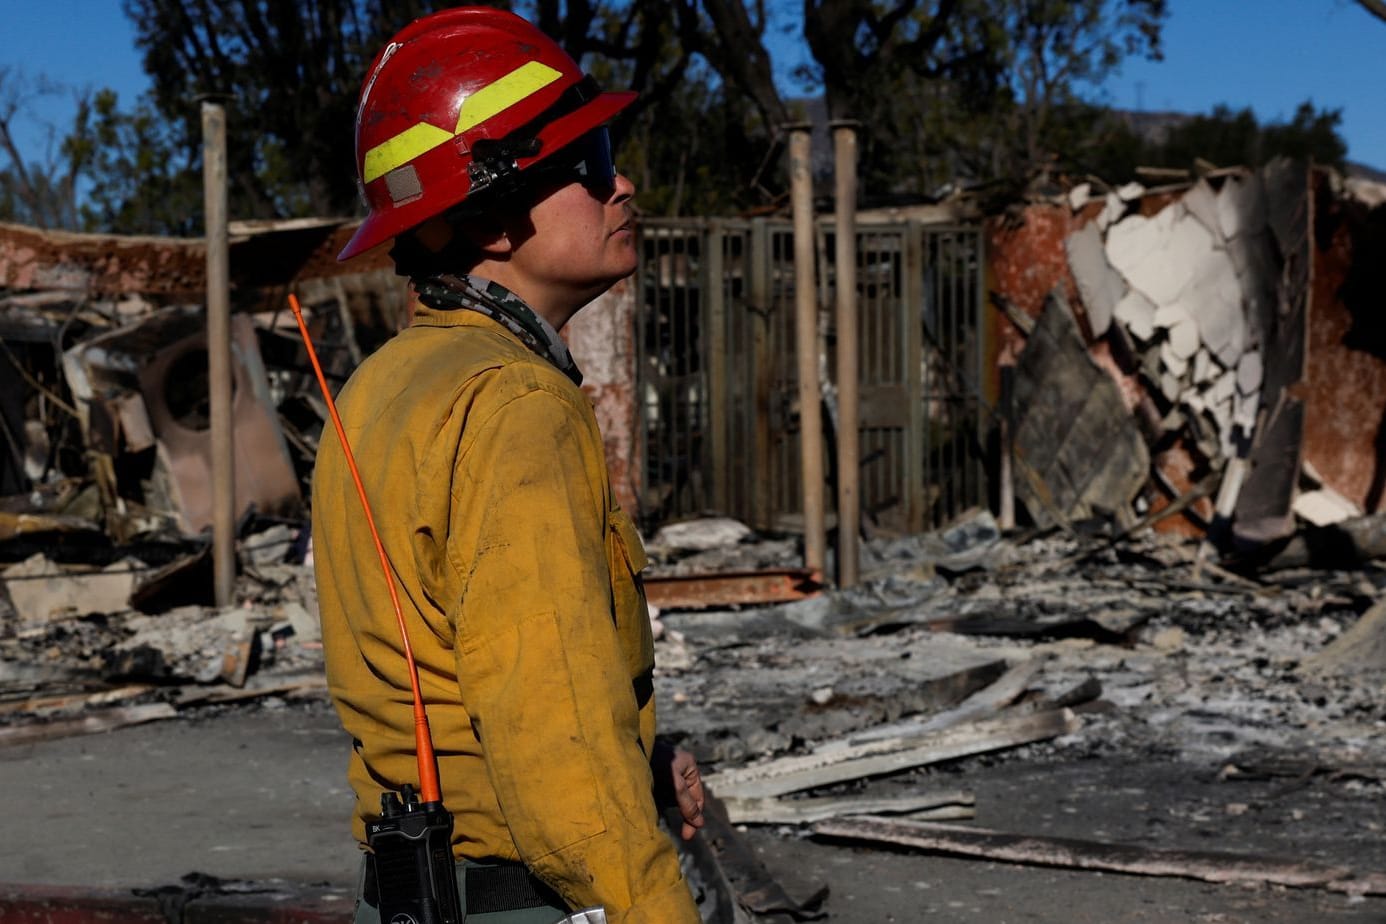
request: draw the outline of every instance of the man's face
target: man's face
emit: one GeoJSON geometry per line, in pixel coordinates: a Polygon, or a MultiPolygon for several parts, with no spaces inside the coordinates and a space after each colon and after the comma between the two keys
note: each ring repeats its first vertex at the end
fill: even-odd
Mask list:
{"type": "Polygon", "coordinates": [[[578,162],[578,171],[555,171],[544,178],[528,216],[528,232],[511,237],[519,242],[510,258],[513,268],[557,298],[571,297],[579,307],[634,271],[639,263],[634,238],[632,200],[635,191],[632,182],[612,169],[607,148],[605,170],[578,162]]]}

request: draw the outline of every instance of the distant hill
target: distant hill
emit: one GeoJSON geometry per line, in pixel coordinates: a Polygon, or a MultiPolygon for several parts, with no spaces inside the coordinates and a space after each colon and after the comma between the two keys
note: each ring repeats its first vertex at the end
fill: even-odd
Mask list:
{"type": "MultiPolygon", "coordinates": [[[[1140,138],[1149,143],[1158,144],[1166,140],[1171,129],[1187,122],[1199,114],[1195,114],[1167,111],[1146,111],[1112,110],[1112,115],[1122,121],[1140,138]]],[[[1386,184],[1386,170],[1349,160],[1345,164],[1345,172],[1349,176],[1386,184]]]]}
{"type": "Polygon", "coordinates": [[[1349,177],[1361,179],[1373,182],[1386,184],[1386,171],[1360,163],[1349,161],[1346,165],[1346,172],[1349,177]]]}

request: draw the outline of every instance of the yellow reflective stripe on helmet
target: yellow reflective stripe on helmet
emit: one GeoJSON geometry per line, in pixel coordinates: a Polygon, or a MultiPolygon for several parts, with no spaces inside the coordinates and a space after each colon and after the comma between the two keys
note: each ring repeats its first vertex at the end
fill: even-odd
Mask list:
{"type": "Polygon", "coordinates": [[[451,140],[455,136],[447,130],[425,122],[420,122],[367,151],[362,166],[363,182],[368,183],[405,164],[432,149],[451,140]]]}
{"type": "Polygon", "coordinates": [[[459,112],[456,133],[460,134],[488,119],[554,82],[562,76],[561,72],[538,61],[531,61],[472,94],[463,101],[459,112]]]}
{"type": "Polygon", "coordinates": [[[363,182],[368,183],[409,162],[501,112],[561,78],[561,72],[538,61],[531,61],[470,95],[461,104],[456,128],[453,133],[426,122],[420,122],[367,151],[362,164],[363,182]]]}

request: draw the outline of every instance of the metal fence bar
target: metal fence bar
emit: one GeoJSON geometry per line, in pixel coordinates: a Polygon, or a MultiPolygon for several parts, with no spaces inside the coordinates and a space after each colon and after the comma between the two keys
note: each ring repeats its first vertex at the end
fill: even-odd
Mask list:
{"type": "MultiPolygon", "coordinates": [[[[715,509],[766,529],[799,512],[798,433],[790,430],[788,416],[796,385],[788,307],[793,293],[788,222],[776,219],[654,220],[643,222],[637,346],[641,424],[638,443],[645,459],[642,504],[646,526],[715,509]]],[[[859,229],[856,257],[861,337],[858,348],[863,393],[861,494],[864,515],[891,529],[929,529],[988,497],[985,461],[978,449],[985,441],[984,399],[976,390],[983,379],[984,339],[980,332],[984,257],[977,228],[925,226],[913,222],[859,229]]]]}
{"type": "Polygon", "coordinates": [[[900,268],[900,290],[903,297],[903,319],[906,335],[906,364],[904,368],[905,391],[908,404],[908,422],[903,441],[903,485],[902,502],[905,506],[905,524],[912,533],[921,530],[925,521],[929,479],[928,450],[929,446],[928,389],[925,346],[923,340],[923,324],[928,296],[926,270],[928,264],[922,227],[913,221],[908,224],[902,241],[903,264],[900,268]]]}

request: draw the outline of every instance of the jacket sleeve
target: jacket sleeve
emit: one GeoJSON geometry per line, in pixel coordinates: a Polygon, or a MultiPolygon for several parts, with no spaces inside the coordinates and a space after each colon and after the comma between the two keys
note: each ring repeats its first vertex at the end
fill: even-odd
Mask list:
{"type": "Polygon", "coordinates": [[[670,838],[657,825],[649,761],[641,746],[637,702],[615,624],[606,537],[608,519],[605,462],[596,423],[564,394],[539,388],[512,399],[473,430],[455,470],[449,559],[460,575],[463,592],[455,623],[458,680],[463,702],[474,723],[492,784],[521,859],[575,908],[603,905],[612,924],[700,922],[670,838]]]}

